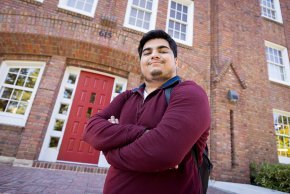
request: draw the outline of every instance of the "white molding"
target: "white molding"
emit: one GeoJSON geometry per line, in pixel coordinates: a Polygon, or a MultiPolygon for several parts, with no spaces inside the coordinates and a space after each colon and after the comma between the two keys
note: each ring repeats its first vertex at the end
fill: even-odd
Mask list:
{"type": "Polygon", "coordinates": [[[286,164],[290,164],[290,158],[288,157],[282,156],[278,156],[279,162],[280,163],[286,164]]]}
{"type": "MultiPolygon", "coordinates": [[[[42,79],[43,72],[45,67],[46,63],[41,61],[22,61],[10,60],[6,60],[4,61],[3,61],[0,67],[0,86],[3,86],[5,81],[5,76],[8,72],[8,68],[15,67],[15,68],[28,67],[35,67],[40,68],[38,78],[35,84],[35,88],[31,89],[30,88],[26,88],[26,89],[31,91],[32,93],[26,111],[24,115],[14,114],[10,113],[0,112],[0,123],[6,125],[10,125],[24,127],[28,118],[34,100],[39,87],[40,82],[42,79]]],[[[13,86],[13,88],[17,88],[17,86],[13,86]]]]}
{"type": "Polygon", "coordinates": [[[74,12],[87,16],[94,18],[92,17],[94,17],[97,6],[98,0],[94,0],[94,1],[91,12],[87,12],[82,10],[79,10],[79,9],[68,6],[67,7],[68,0],[59,0],[59,2],[58,7],[64,9],[74,12]]]}
{"type": "Polygon", "coordinates": [[[260,4],[261,12],[261,16],[263,17],[277,22],[283,24],[282,12],[281,11],[280,1],[278,0],[274,0],[274,3],[276,14],[277,19],[274,19],[270,17],[263,15],[262,14],[262,4],[260,4]]]}
{"type": "MultiPolygon", "coordinates": [[[[64,133],[65,133],[66,125],[68,118],[70,110],[78,83],[80,73],[82,70],[88,72],[90,72],[114,78],[114,82],[112,91],[112,95],[111,100],[116,96],[119,94],[115,92],[115,88],[117,84],[121,84],[123,85],[122,90],[121,92],[126,91],[125,90],[127,86],[127,79],[110,74],[92,70],[81,68],[70,66],[66,68],[66,69],[57,98],[52,114],[46,133],[38,160],[43,161],[55,162],[58,161],[57,159],[61,145],[64,133]],[[73,74],[77,75],[77,78],[75,84],[71,86],[73,90],[73,91],[70,102],[66,102],[70,104],[69,107],[67,115],[65,116],[58,114],[58,111],[61,103],[64,102],[63,95],[64,90],[67,86],[66,82],[69,76],[69,74],[73,74]],[[54,126],[54,122],[56,118],[59,118],[64,120],[63,129],[61,132],[53,130],[54,126]],[[56,148],[49,148],[49,143],[51,135],[52,136],[61,138],[59,140],[58,147],[56,148]]],[[[102,157],[102,159],[98,161],[102,166],[107,167],[106,165],[106,161],[104,162],[102,157]]],[[[61,161],[59,162],[63,162],[65,161],[61,161]]],[[[73,162],[71,163],[75,163],[77,162],[73,162]]],[[[101,153],[100,156],[102,155],[101,153]]]]}
{"type": "MultiPolygon", "coordinates": [[[[179,3],[188,7],[187,27],[186,36],[186,41],[181,40],[173,37],[172,35],[172,38],[177,42],[188,46],[192,46],[193,45],[193,41],[194,21],[194,1],[190,0],[174,0],[175,1],[173,2],[179,3]]],[[[170,14],[170,8],[172,0],[169,0],[168,3],[167,15],[166,24],[166,32],[168,33],[169,24],[170,14]]]]}
{"type": "Polygon", "coordinates": [[[146,29],[129,24],[130,15],[131,11],[132,3],[133,5],[133,0],[128,0],[127,4],[127,8],[126,9],[124,21],[123,25],[128,28],[129,28],[146,33],[147,32],[151,30],[155,29],[156,23],[157,14],[158,10],[158,0],[153,0],[152,5],[151,16],[149,25],[149,29],[146,29]]]}
{"type": "MultiPolygon", "coordinates": [[[[270,47],[281,51],[282,53],[283,64],[285,67],[286,81],[278,80],[270,77],[270,70],[267,59],[266,58],[268,73],[269,80],[275,82],[288,86],[290,86],[290,66],[289,62],[288,49],[286,47],[270,42],[266,40],[265,41],[265,47],[270,47]]],[[[267,55],[266,52],[265,55],[267,55]]]]}

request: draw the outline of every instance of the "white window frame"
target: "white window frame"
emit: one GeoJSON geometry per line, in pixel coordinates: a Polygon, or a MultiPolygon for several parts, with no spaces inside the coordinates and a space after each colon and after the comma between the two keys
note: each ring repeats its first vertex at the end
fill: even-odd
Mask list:
{"type": "MultiPolygon", "coordinates": [[[[193,32],[194,14],[194,1],[190,0],[174,0],[175,1],[173,2],[179,3],[188,7],[187,27],[186,34],[186,39],[185,41],[180,39],[175,38],[172,36],[173,39],[177,42],[188,46],[192,46],[193,36],[193,32]]],[[[170,12],[170,8],[172,0],[169,0],[168,3],[167,21],[166,24],[166,32],[168,33],[169,26],[170,12]]]]}
{"type": "MultiPolygon", "coordinates": [[[[273,117],[275,113],[283,116],[290,117],[290,112],[288,112],[276,109],[273,109],[273,117]]],[[[290,157],[282,156],[278,155],[279,163],[290,164],[290,157]]],[[[275,139],[277,135],[275,133],[275,139]]]]}
{"type": "MultiPolygon", "coordinates": [[[[290,68],[289,61],[288,52],[287,48],[268,41],[265,41],[265,50],[267,46],[281,51],[282,55],[282,60],[283,64],[285,67],[285,71],[286,81],[279,80],[274,78],[270,77],[270,72],[271,70],[268,62],[267,60],[268,74],[269,80],[275,82],[289,86],[290,86],[290,68]]],[[[267,55],[266,52],[265,55],[267,55]]]]}
{"type": "Polygon", "coordinates": [[[43,3],[44,0],[34,0],[42,3],[43,3]]]}
{"type": "Polygon", "coordinates": [[[14,61],[6,60],[8,61],[3,61],[0,67],[0,86],[1,88],[4,84],[5,80],[9,68],[30,67],[35,67],[40,68],[38,80],[36,81],[35,86],[32,92],[31,96],[30,101],[28,104],[26,111],[24,115],[15,114],[3,112],[0,112],[0,122],[1,124],[19,126],[24,127],[28,118],[35,96],[39,86],[40,80],[42,79],[42,75],[45,67],[45,62],[33,61],[14,61]]]}
{"type": "Polygon", "coordinates": [[[157,13],[158,5],[158,0],[153,0],[152,6],[151,17],[150,23],[149,25],[149,29],[146,29],[129,24],[130,15],[132,6],[134,6],[133,4],[133,0],[128,0],[127,6],[125,14],[124,24],[123,25],[128,28],[129,28],[146,33],[147,32],[151,30],[155,29],[157,13]]]}
{"type": "Polygon", "coordinates": [[[277,22],[282,23],[283,23],[281,11],[280,4],[279,0],[273,0],[274,2],[274,8],[276,15],[276,19],[269,17],[265,15],[263,15],[262,8],[265,7],[266,9],[270,9],[269,8],[262,5],[262,0],[260,0],[261,16],[277,22]]]}
{"type": "Polygon", "coordinates": [[[88,12],[81,10],[68,6],[67,5],[67,4],[69,0],[59,0],[59,2],[58,7],[64,9],[74,12],[90,17],[92,17],[93,18],[95,14],[96,9],[98,1],[99,0],[94,0],[94,1],[91,12],[88,12]]]}
{"type": "MultiPolygon", "coordinates": [[[[57,99],[53,110],[43,143],[40,154],[38,159],[41,161],[57,162],[63,162],[57,159],[61,146],[66,127],[67,121],[69,117],[72,103],[74,99],[75,93],[78,83],[80,74],[82,70],[85,71],[107,76],[114,78],[114,82],[113,86],[112,91],[111,101],[118,95],[126,90],[127,86],[127,79],[117,76],[110,74],[92,70],[88,69],[75,67],[71,66],[67,66],[59,91],[57,99]],[[54,128],[55,120],[57,119],[64,120],[62,131],[55,131],[54,128]],[[66,115],[59,114],[59,109],[61,102],[69,105],[68,111],[66,115]],[[51,137],[55,137],[59,139],[57,147],[50,148],[49,146],[51,137]],[[73,91],[70,99],[66,99],[63,95],[65,90],[65,88],[69,88],[73,91]],[[75,75],[76,79],[74,85],[67,82],[70,75],[75,75]],[[121,85],[121,90],[120,88],[121,85]],[[118,90],[119,87],[119,92],[118,90]]],[[[99,160],[97,165],[100,167],[110,167],[104,156],[102,152],[100,154],[99,160]]],[[[72,162],[64,161],[67,163],[78,163],[76,162],[72,162]]],[[[92,163],[87,165],[93,165],[92,163]]]]}

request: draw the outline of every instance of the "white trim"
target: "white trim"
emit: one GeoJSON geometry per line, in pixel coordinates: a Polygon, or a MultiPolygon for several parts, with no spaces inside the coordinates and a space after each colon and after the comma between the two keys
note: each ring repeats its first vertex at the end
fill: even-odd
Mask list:
{"type": "Polygon", "coordinates": [[[76,8],[71,7],[67,5],[68,1],[69,0],[59,0],[59,2],[58,7],[64,9],[74,12],[87,16],[91,17],[93,18],[95,14],[96,9],[98,1],[99,0],[94,0],[94,1],[91,12],[87,12],[76,8]]]}
{"type": "Polygon", "coordinates": [[[169,0],[168,3],[167,15],[166,26],[166,32],[168,33],[170,14],[170,10],[171,2],[173,1],[177,3],[179,3],[188,7],[188,11],[187,20],[186,25],[187,23],[186,37],[186,41],[175,38],[172,36],[173,39],[177,42],[188,46],[192,46],[193,38],[194,17],[194,1],[190,0],[169,0]]]}
{"type": "Polygon", "coordinates": [[[44,0],[34,0],[42,3],[43,3],[44,0]]]}
{"type": "Polygon", "coordinates": [[[149,29],[146,29],[129,24],[130,15],[132,6],[133,4],[133,0],[128,0],[127,6],[125,14],[124,24],[123,25],[128,28],[129,28],[146,33],[147,32],[151,30],[155,29],[157,15],[158,5],[158,0],[151,0],[154,2],[152,2],[151,19],[149,25],[149,29]]]}
{"type": "MultiPolygon", "coordinates": [[[[73,101],[79,78],[80,73],[83,69],[83,71],[90,72],[114,78],[114,82],[113,87],[111,100],[119,94],[115,92],[116,85],[121,84],[123,85],[121,92],[125,91],[127,84],[127,79],[106,73],[96,71],[77,67],[70,66],[66,68],[66,69],[61,85],[55,105],[52,114],[47,130],[43,143],[40,154],[38,159],[41,161],[45,161],[54,162],[58,161],[57,159],[66,127],[66,125],[71,107],[73,101]],[[63,129],[61,132],[53,130],[55,121],[55,119],[64,119],[63,129]],[[58,114],[59,108],[61,103],[65,103],[69,104],[68,112],[66,115],[62,115],[58,114]],[[49,148],[49,142],[51,136],[59,138],[59,142],[57,148],[49,148]],[[73,89],[72,95],[70,100],[63,98],[64,88],[69,88],[73,89]],[[77,76],[74,84],[68,84],[67,81],[71,73],[77,76]]],[[[107,167],[108,165],[106,161],[103,161],[103,159],[99,159],[98,164],[102,166],[107,167]]],[[[101,158],[102,154],[100,154],[100,157],[101,158]]]]}
{"type": "Polygon", "coordinates": [[[277,19],[274,19],[270,17],[266,16],[262,14],[262,3],[260,3],[261,12],[261,16],[268,19],[278,22],[282,24],[283,22],[281,10],[280,4],[279,0],[274,0],[274,5],[277,19]]]}
{"type": "MultiPolygon", "coordinates": [[[[278,155],[278,157],[279,163],[290,164],[290,157],[289,157],[278,155]]],[[[273,109],[273,117],[275,113],[283,116],[290,117],[290,112],[288,112],[276,109],[273,109]]],[[[286,150],[282,149],[278,150],[280,149],[277,149],[278,153],[280,151],[287,151],[287,147],[286,149],[285,147],[286,150]]],[[[275,133],[275,139],[277,135],[275,133]]]]}
{"type": "Polygon", "coordinates": [[[290,158],[283,156],[278,156],[279,163],[288,164],[290,164],[290,158]]]}
{"type": "MultiPolygon", "coordinates": [[[[5,82],[5,79],[8,72],[8,69],[12,67],[16,68],[27,67],[35,67],[40,68],[40,69],[37,80],[33,89],[31,88],[32,89],[26,88],[32,92],[31,97],[28,103],[25,114],[23,115],[8,113],[4,112],[0,112],[0,122],[1,124],[18,126],[24,127],[28,118],[32,105],[38,89],[46,63],[45,62],[37,61],[20,61],[6,60],[8,61],[3,61],[0,67],[0,87],[4,86],[5,85],[9,86],[3,82],[5,82]]],[[[13,86],[13,88],[17,88],[17,86],[13,86]]]]}
{"type": "MultiPolygon", "coordinates": [[[[270,70],[271,70],[268,64],[268,63],[267,59],[266,59],[268,71],[268,76],[270,81],[276,82],[285,85],[290,86],[290,66],[289,62],[288,51],[286,47],[270,42],[265,40],[265,47],[270,47],[281,51],[282,55],[283,65],[285,67],[285,71],[286,79],[287,81],[278,80],[270,77],[270,70]]],[[[266,52],[265,55],[267,55],[266,52]]]]}

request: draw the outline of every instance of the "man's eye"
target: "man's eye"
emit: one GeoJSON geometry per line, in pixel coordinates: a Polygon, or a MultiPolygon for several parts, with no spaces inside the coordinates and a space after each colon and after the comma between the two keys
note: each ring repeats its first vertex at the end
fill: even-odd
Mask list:
{"type": "Polygon", "coordinates": [[[168,51],[166,50],[161,50],[160,53],[168,53],[168,51]]]}
{"type": "Polygon", "coordinates": [[[150,54],[150,52],[144,52],[143,55],[145,55],[145,56],[150,54]]]}

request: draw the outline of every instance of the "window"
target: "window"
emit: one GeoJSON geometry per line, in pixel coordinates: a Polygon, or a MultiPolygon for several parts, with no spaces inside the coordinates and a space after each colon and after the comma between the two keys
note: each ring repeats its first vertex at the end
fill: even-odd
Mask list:
{"type": "Polygon", "coordinates": [[[0,71],[0,123],[4,124],[8,124],[21,126],[25,126],[26,121],[35,95],[39,84],[45,63],[43,62],[35,62],[5,61],[1,64],[0,71]]]}
{"type": "Polygon", "coordinates": [[[59,3],[58,7],[71,11],[79,13],[90,17],[94,17],[95,12],[98,0],[60,0],[59,3]]]}
{"type": "Polygon", "coordinates": [[[261,0],[261,14],[262,16],[278,22],[282,23],[282,18],[280,6],[279,0],[261,0]]]}
{"type": "Polygon", "coordinates": [[[290,112],[286,112],[277,110],[274,110],[274,126],[276,137],[278,154],[279,158],[279,162],[284,163],[289,163],[290,165],[290,129],[289,131],[290,123],[290,112]]]}
{"type": "Polygon", "coordinates": [[[269,79],[272,81],[278,82],[283,84],[290,85],[290,74],[287,48],[286,48],[282,46],[278,45],[266,41],[265,43],[266,49],[265,51],[266,53],[268,68],[269,79]]]}
{"type": "Polygon", "coordinates": [[[126,14],[125,17],[124,26],[134,29],[139,31],[146,32],[155,28],[157,10],[158,4],[158,0],[129,0],[127,6],[126,14]]]}
{"type": "Polygon", "coordinates": [[[193,1],[189,0],[185,1],[169,1],[168,10],[168,14],[167,27],[166,31],[178,42],[191,46],[192,46],[193,26],[193,9],[194,5],[193,1]]]}

